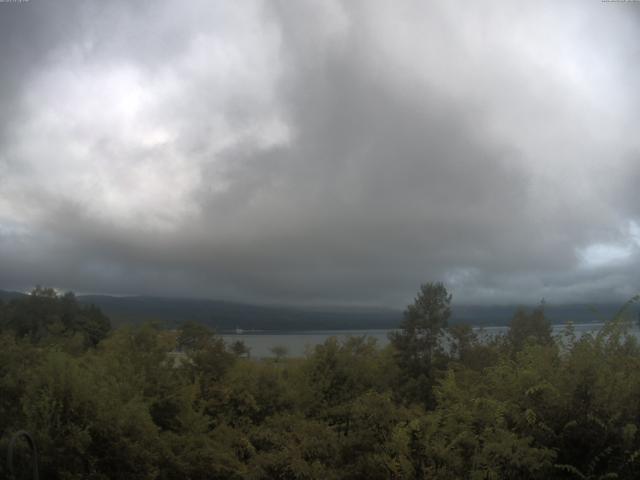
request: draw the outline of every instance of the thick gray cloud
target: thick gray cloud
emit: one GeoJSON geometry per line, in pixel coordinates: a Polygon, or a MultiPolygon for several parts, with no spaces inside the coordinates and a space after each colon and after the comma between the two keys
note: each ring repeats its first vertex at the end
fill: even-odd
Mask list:
{"type": "Polygon", "coordinates": [[[640,176],[639,14],[636,5],[593,2],[409,2],[177,2],[31,2],[0,4],[1,92],[0,153],[0,286],[20,289],[40,282],[84,292],[175,294],[263,301],[351,303],[403,305],[423,281],[444,279],[460,303],[595,301],[627,298],[640,286],[640,211],[637,200],[640,176]]]}

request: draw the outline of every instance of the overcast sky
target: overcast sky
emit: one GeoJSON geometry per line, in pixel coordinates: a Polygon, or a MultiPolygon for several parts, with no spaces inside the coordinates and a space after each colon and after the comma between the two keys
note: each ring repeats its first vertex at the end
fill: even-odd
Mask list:
{"type": "Polygon", "coordinates": [[[589,302],[627,299],[640,289],[640,2],[574,1],[268,1],[32,1],[0,5],[0,288],[25,289],[39,283],[82,292],[192,296],[260,302],[341,303],[402,306],[411,301],[421,282],[443,280],[459,303],[589,302]]]}

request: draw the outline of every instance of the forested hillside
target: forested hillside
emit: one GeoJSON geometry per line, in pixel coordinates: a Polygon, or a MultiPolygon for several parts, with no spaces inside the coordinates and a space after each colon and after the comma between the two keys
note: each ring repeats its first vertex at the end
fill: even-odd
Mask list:
{"type": "MultiPolygon", "coordinates": [[[[158,322],[168,328],[175,328],[187,321],[194,321],[208,326],[218,332],[233,331],[237,328],[248,330],[283,330],[292,331],[315,330],[390,329],[398,326],[402,318],[402,312],[396,309],[375,307],[261,305],[205,299],[138,296],[76,295],[78,303],[86,306],[95,305],[110,318],[113,326],[158,322]]],[[[618,309],[620,304],[611,302],[599,302],[591,304],[545,304],[545,315],[552,324],[601,322],[611,317],[618,309]]],[[[515,305],[452,305],[449,324],[465,323],[475,326],[503,326],[508,325],[514,312],[521,306],[515,305]]],[[[0,300],[6,301],[26,297],[24,293],[0,290],[0,300]]],[[[640,311],[634,304],[630,309],[630,313],[637,316],[640,311]]]]}
{"type": "Polygon", "coordinates": [[[401,320],[401,311],[383,308],[333,307],[319,307],[267,306],[202,299],[149,297],[143,296],[117,297],[102,295],[78,296],[79,302],[97,305],[112,318],[115,325],[142,323],[149,320],[158,321],[171,328],[178,326],[185,321],[195,321],[206,325],[219,331],[234,330],[238,327],[243,329],[266,330],[360,329],[383,328],[395,328],[401,320]]]}
{"type": "MultiPolygon", "coordinates": [[[[562,337],[554,338],[543,308],[514,313],[507,335],[480,339],[468,325],[449,325],[452,298],[441,284],[425,284],[404,314],[401,329],[393,335],[389,346],[381,349],[369,338],[329,339],[304,358],[251,359],[242,344],[227,345],[205,326],[188,322],[175,332],[151,324],[113,329],[98,308],[81,305],[73,295],[59,296],[47,288],[0,304],[0,431],[5,432],[0,445],[3,460],[9,434],[23,428],[34,434],[40,453],[42,479],[452,479],[503,479],[638,478],[640,467],[640,344],[628,332],[630,317],[621,311],[596,335],[574,336],[569,325],[562,337]]],[[[0,478],[7,478],[6,465],[0,460],[0,478]]]]}
{"type": "MultiPolygon", "coordinates": [[[[146,297],[142,296],[118,297],[103,295],[78,295],[79,302],[99,306],[112,320],[115,325],[146,322],[150,320],[159,321],[170,327],[174,327],[185,321],[196,321],[219,331],[232,330],[236,328],[263,330],[382,329],[397,328],[402,318],[402,311],[388,308],[374,308],[323,306],[313,307],[274,305],[267,306],[202,299],[146,297]]],[[[619,303],[607,302],[576,304],[546,304],[545,311],[550,322],[555,324],[570,321],[577,323],[602,322],[614,315],[619,307],[619,303]]],[[[450,324],[465,323],[477,326],[506,326],[519,305],[452,305],[450,324]]],[[[636,315],[640,312],[636,306],[631,306],[630,311],[636,315]]]]}

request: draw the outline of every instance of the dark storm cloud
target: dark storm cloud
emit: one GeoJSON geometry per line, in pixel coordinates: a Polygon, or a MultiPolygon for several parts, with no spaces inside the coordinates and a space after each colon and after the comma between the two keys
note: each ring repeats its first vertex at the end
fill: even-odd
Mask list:
{"type": "Polygon", "coordinates": [[[278,2],[274,3],[190,2],[59,2],[54,5],[31,1],[26,9],[0,9],[0,21],[12,27],[2,35],[20,40],[2,43],[4,91],[0,101],[10,116],[0,150],[0,286],[19,287],[41,283],[94,292],[194,295],[267,301],[404,304],[423,280],[444,280],[462,302],[577,301],[630,296],[638,284],[639,216],[633,179],[638,176],[637,97],[633,81],[639,73],[627,63],[638,55],[630,40],[639,32],[636,19],[603,4],[542,2],[516,9],[508,2],[487,2],[483,7],[453,2],[420,2],[391,6],[381,2],[278,2]]]}

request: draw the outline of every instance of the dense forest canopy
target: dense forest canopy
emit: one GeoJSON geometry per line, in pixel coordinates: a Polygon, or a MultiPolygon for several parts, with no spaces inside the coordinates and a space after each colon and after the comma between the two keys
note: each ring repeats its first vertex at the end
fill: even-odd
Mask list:
{"type": "MultiPolygon", "coordinates": [[[[271,359],[253,359],[241,341],[230,346],[206,326],[188,322],[175,332],[153,324],[113,329],[99,308],[80,305],[74,295],[38,288],[29,296],[0,303],[0,424],[3,459],[9,435],[23,428],[31,432],[39,448],[42,479],[425,479],[554,479],[639,478],[640,462],[640,344],[629,332],[630,322],[622,309],[599,333],[577,338],[569,324],[561,336],[553,337],[543,307],[515,312],[507,334],[483,338],[467,325],[449,325],[452,297],[441,283],[423,284],[414,302],[405,311],[402,326],[384,349],[368,337],[331,338],[302,358],[289,358],[285,349],[274,349],[271,359]]],[[[6,465],[0,461],[0,477],[7,477],[6,465]]]]}

